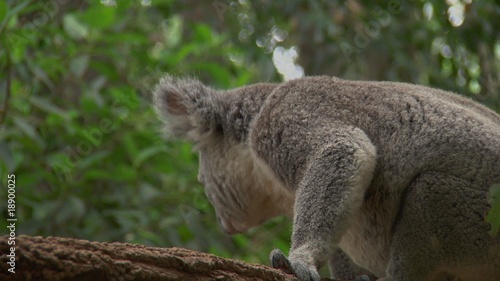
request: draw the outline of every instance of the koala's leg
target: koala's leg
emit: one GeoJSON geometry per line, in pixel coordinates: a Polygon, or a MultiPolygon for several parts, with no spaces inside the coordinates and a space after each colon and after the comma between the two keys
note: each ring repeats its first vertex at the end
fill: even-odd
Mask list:
{"type": "Polygon", "coordinates": [[[364,134],[359,131],[349,130],[349,135],[337,136],[329,142],[325,140],[326,145],[318,149],[308,160],[308,166],[296,194],[292,243],[289,257],[291,266],[296,276],[302,281],[320,279],[317,269],[326,263],[330,257],[336,250],[340,239],[347,229],[353,216],[359,211],[363,201],[364,194],[372,179],[376,161],[376,154],[375,149],[364,134]]]}
{"type": "Polygon", "coordinates": [[[329,267],[332,278],[342,280],[346,280],[367,281],[376,280],[376,277],[369,272],[369,271],[358,266],[339,248],[329,259],[329,267]]]}
{"type": "Polygon", "coordinates": [[[390,249],[390,260],[387,272],[387,277],[380,280],[387,281],[422,281],[437,280],[441,281],[456,276],[465,280],[491,280],[480,275],[485,265],[494,268],[499,265],[491,264],[493,259],[490,255],[495,246],[495,238],[488,236],[489,225],[484,222],[484,215],[488,209],[485,189],[477,186],[470,182],[446,174],[434,172],[428,172],[415,179],[408,188],[405,195],[402,199],[399,220],[395,222],[393,238],[390,249]],[[464,278],[460,270],[474,272],[470,277],[464,278]]]}

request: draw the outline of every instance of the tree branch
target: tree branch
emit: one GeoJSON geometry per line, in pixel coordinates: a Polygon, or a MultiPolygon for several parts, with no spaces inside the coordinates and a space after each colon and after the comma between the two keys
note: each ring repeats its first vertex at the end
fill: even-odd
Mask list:
{"type": "Polygon", "coordinates": [[[223,258],[208,254],[180,248],[157,248],[125,243],[112,243],[94,242],[69,238],[49,237],[33,237],[21,235],[15,239],[15,245],[8,245],[8,236],[0,237],[0,280],[138,280],[184,280],[188,281],[221,280],[256,280],[297,281],[294,276],[263,265],[245,263],[241,261],[223,258]],[[15,247],[15,273],[9,273],[9,256],[11,247],[15,247]]]}

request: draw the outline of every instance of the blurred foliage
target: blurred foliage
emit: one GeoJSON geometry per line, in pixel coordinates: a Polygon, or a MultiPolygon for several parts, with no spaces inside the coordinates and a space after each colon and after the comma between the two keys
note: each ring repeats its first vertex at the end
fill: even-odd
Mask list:
{"type": "Polygon", "coordinates": [[[500,184],[495,184],[497,185],[493,185],[488,196],[489,202],[492,206],[492,207],[487,214],[486,219],[486,220],[492,224],[492,229],[491,227],[490,234],[493,236],[497,235],[500,231],[500,184]]]}
{"type": "MultiPolygon", "coordinates": [[[[159,132],[160,124],[150,106],[149,92],[163,73],[195,76],[218,88],[231,88],[254,82],[280,80],[275,50],[295,50],[298,55],[295,64],[303,68],[307,75],[323,74],[355,79],[371,79],[414,82],[460,92],[496,110],[500,109],[500,5],[487,1],[400,2],[391,0],[381,4],[365,0],[333,1],[294,0],[290,1],[193,1],[153,0],[23,1],[0,1],[0,101],[9,103],[0,127],[0,177],[6,179],[9,173],[16,173],[18,230],[22,234],[66,236],[105,241],[121,241],[160,246],[180,246],[265,264],[269,251],[275,246],[287,252],[290,233],[290,223],[281,218],[247,234],[228,237],[219,230],[213,212],[196,177],[197,159],[187,143],[162,141],[159,132]]],[[[5,213],[6,204],[0,204],[0,212],[5,213]]],[[[500,223],[497,213],[496,230],[500,223]]],[[[2,179],[2,198],[5,184],[2,179]]]]}

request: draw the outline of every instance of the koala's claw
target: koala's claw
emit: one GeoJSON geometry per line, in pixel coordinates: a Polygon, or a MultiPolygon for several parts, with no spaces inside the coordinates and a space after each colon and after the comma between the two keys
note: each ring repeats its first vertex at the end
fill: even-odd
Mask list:
{"type": "Polygon", "coordinates": [[[290,261],[280,250],[276,249],[271,252],[270,257],[271,263],[273,268],[279,269],[284,272],[288,274],[292,274],[296,275],[299,280],[304,281],[320,281],[321,278],[317,271],[313,266],[309,266],[304,263],[300,261],[290,261]]]}
{"type": "Polygon", "coordinates": [[[275,249],[271,252],[270,257],[271,263],[273,268],[279,269],[284,272],[288,274],[293,274],[293,270],[290,262],[286,256],[279,249],[275,249]]]}

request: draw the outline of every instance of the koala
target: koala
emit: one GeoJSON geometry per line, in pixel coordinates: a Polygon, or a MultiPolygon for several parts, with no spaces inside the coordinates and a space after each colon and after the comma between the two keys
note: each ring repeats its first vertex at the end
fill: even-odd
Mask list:
{"type": "Polygon", "coordinates": [[[327,76],[307,77],[280,83],[260,83],[229,90],[213,89],[194,79],[168,76],[160,80],[154,91],[154,105],[169,134],[193,143],[199,154],[199,181],[204,185],[207,197],[213,206],[222,229],[230,234],[243,232],[276,216],[287,216],[294,220],[289,257],[278,250],[272,251],[270,258],[274,267],[296,275],[300,281],[321,280],[317,270],[328,263],[333,278],[346,279],[392,281],[428,281],[433,280],[500,281],[500,237],[487,234],[491,226],[483,220],[488,211],[487,192],[492,184],[500,182],[500,116],[482,105],[450,92],[412,84],[388,82],[352,81],[327,76]]]}

